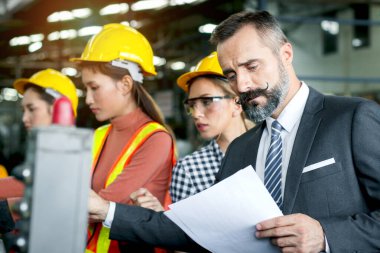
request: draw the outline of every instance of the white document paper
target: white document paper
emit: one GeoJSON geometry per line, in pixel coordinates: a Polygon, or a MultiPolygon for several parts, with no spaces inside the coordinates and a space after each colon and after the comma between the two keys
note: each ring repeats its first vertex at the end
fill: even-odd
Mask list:
{"type": "Polygon", "coordinates": [[[203,247],[212,252],[221,253],[229,253],[236,252],[240,253],[265,252],[265,253],[280,252],[278,248],[272,245],[268,239],[258,239],[254,236],[256,231],[255,226],[259,222],[282,215],[282,213],[257,175],[252,166],[248,166],[215,185],[199,193],[169,206],[170,210],[164,213],[195,241],[203,247]]]}

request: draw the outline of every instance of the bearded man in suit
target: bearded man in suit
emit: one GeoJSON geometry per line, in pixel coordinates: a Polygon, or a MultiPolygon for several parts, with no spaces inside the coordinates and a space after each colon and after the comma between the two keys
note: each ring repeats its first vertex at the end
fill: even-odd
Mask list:
{"type": "MultiPolygon", "coordinates": [[[[372,101],[356,98],[325,96],[298,79],[292,64],[293,58],[293,49],[274,17],[267,12],[243,12],[232,15],[224,21],[214,30],[211,40],[217,47],[219,62],[225,75],[234,89],[240,94],[240,102],[247,115],[258,125],[231,143],[225,155],[222,167],[217,176],[217,181],[223,180],[248,165],[252,165],[285,215],[259,223],[256,227],[257,238],[267,238],[283,252],[380,252],[380,106],[372,101]]],[[[92,194],[90,201],[90,216],[94,219],[106,220],[111,226],[110,238],[138,243],[145,243],[189,250],[197,252],[202,250],[173,223],[165,215],[140,208],[109,203],[92,194]]]]}

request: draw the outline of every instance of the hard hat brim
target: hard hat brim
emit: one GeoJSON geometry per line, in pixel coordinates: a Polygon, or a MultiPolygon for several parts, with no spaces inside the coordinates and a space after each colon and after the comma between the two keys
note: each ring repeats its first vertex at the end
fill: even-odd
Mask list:
{"type": "Polygon", "coordinates": [[[207,75],[214,75],[224,77],[224,76],[219,73],[212,71],[200,71],[196,72],[188,72],[180,76],[177,80],[177,82],[178,86],[182,89],[187,93],[188,93],[188,82],[192,79],[196,77],[207,75]]]}
{"type": "Polygon", "coordinates": [[[19,94],[23,95],[25,91],[24,88],[27,83],[34,83],[29,80],[31,79],[23,78],[19,78],[14,81],[13,86],[17,91],[19,94]]]}
{"type": "Polygon", "coordinates": [[[82,58],[74,57],[75,58],[70,58],[69,61],[72,62],[76,62],[83,61],[83,59],[82,58]]]}
{"type": "MultiPolygon", "coordinates": [[[[101,61],[87,60],[86,58],[86,60],[82,58],[70,58],[69,61],[72,62],[78,63],[83,62],[98,62],[107,63],[111,61],[101,61]]],[[[139,63],[138,63],[143,73],[145,73],[145,76],[156,76],[157,74],[157,72],[155,70],[147,71],[143,69],[139,63]]]]}

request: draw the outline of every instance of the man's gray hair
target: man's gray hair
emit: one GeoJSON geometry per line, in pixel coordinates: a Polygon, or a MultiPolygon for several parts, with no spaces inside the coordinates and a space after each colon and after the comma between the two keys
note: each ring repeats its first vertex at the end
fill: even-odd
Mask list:
{"type": "Polygon", "coordinates": [[[278,53],[281,46],[288,42],[288,40],[280,26],[277,20],[271,14],[266,11],[251,12],[249,11],[243,11],[232,15],[218,25],[213,32],[211,36],[210,41],[213,45],[217,46],[218,44],[222,43],[234,35],[238,30],[247,25],[252,25],[256,30],[261,39],[264,44],[271,48],[274,53],[278,53]]]}

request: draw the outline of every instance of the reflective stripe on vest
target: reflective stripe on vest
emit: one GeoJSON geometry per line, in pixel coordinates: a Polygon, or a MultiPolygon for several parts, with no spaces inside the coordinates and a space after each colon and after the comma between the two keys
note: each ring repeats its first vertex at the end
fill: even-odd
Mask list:
{"type": "MultiPolygon", "coordinates": [[[[149,122],[136,131],[136,132],[129,142],[125,146],[113,165],[107,177],[104,187],[105,188],[113,182],[123,170],[139,147],[152,135],[157,132],[161,131],[168,132],[163,126],[156,122],[149,122]]],[[[116,241],[109,240],[110,229],[105,227],[100,224],[96,225],[91,224],[88,229],[88,233],[90,240],[86,249],[86,253],[105,253],[110,252],[114,253],[119,251],[116,241]]],[[[91,175],[93,175],[94,169],[98,161],[101,151],[111,129],[113,126],[108,124],[97,129],[94,134],[94,141],[92,153],[93,153],[93,162],[91,171],[91,175]]],[[[174,146],[172,147],[173,161],[175,165],[175,157],[174,146]]]]}

